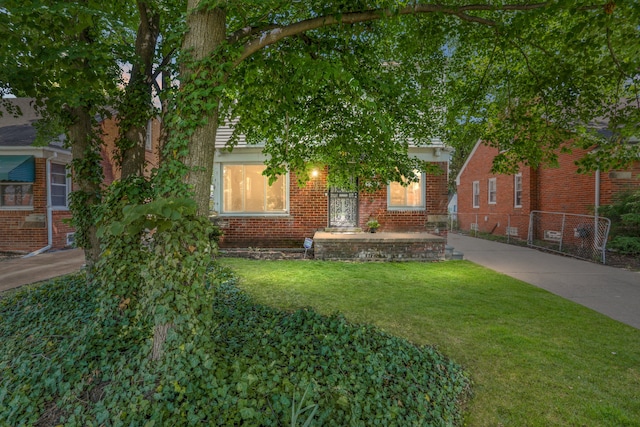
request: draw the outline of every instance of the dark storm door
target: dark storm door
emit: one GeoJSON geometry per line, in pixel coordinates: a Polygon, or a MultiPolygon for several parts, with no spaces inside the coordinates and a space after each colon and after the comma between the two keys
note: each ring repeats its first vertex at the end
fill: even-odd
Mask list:
{"type": "Polygon", "coordinates": [[[331,228],[354,228],[358,226],[358,192],[336,188],[331,188],[329,192],[329,222],[328,226],[331,228]]]}

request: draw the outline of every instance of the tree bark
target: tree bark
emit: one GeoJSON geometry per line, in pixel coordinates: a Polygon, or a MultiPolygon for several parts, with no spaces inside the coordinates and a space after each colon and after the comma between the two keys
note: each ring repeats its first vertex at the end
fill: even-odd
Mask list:
{"type": "MultiPolygon", "coordinates": [[[[95,133],[89,107],[82,106],[69,109],[71,123],[68,129],[71,145],[72,157],[76,163],[92,162],[92,153],[96,152],[95,133]]],[[[85,202],[82,211],[74,210],[74,215],[93,216],[93,207],[99,203],[100,184],[102,177],[92,175],[93,171],[98,169],[91,167],[83,167],[83,173],[73,173],[74,181],[77,186],[76,192],[83,193],[85,202]]],[[[97,234],[97,228],[93,219],[84,217],[77,220],[81,223],[88,223],[81,232],[85,234],[86,242],[83,248],[88,266],[91,267],[97,260],[100,254],[100,244],[97,234]]]]}
{"type": "Polygon", "coordinates": [[[145,166],[145,146],[146,142],[148,115],[144,113],[152,110],[153,63],[159,32],[160,17],[149,6],[146,2],[138,1],[140,20],[136,38],[135,53],[137,60],[133,65],[130,80],[128,84],[122,109],[119,113],[123,140],[119,147],[121,162],[121,178],[126,178],[130,176],[143,176],[145,166]]]}
{"type": "MultiPolygon", "coordinates": [[[[199,215],[208,215],[209,211],[210,191],[210,184],[213,171],[213,166],[215,151],[215,139],[219,122],[219,100],[216,98],[216,106],[206,119],[206,124],[199,126],[189,138],[188,153],[183,160],[190,170],[183,180],[194,190],[194,198],[197,203],[199,215]]],[[[183,51],[190,53],[193,60],[197,61],[209,57],[220,45],[226,38],[226,13],[220,8],[197,10],[201,0],[189,0],[187,22],[188,30],[183,43],[183,51]]],[[[194,71],[183,65],[181,72],[183,76],[187,77],[194,71]]]]}

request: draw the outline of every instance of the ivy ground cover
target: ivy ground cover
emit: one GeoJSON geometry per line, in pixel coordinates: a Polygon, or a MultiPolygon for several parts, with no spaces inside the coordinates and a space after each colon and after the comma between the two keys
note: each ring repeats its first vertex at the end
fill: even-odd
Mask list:
{"type": "Polygon", "coordinates": [[[310,306],[319,313],[341,313],[352,322],[374,325],[392,335],[406,338],[413,343],[433,345],[464,367],[471,376],[473,395],[465,411],[465,426],[640,426],[640,331],[540,289],[465,261],[452,261],[444,263],[352,263],[301,261],[261,261],[224,258],[224,264],[232,267],[240,276],[239,286],[261,303],[287,310],[310,306]]]}
{"type": "Polygon", "coordinates": [[[340,314],[324,316],[307,307],[291,312],[255,303],[234,285],[234,276],[225,269],[211,268],[210,275],[211,304],[214,314],[210,326],[211,339],[195,341],[208,343],[206,348],[168,347],[159,363],[148,358],[151,324],[143,319],[133,319],[125,324],[112,324],[109,319],[98,321],[99,292],[79,274],[0,296],[0,426],[190,426],[194,425],[247,426],[453,426],[462,424],[461,407],[468,394],[469,380],[461,367],[430,346],[420,346],[369,325],[350,323],[340,314]]]}

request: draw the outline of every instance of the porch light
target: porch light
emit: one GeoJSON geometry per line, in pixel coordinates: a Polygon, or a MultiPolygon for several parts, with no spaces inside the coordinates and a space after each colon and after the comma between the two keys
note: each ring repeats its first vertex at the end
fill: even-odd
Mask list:
{"type": "Polygon", "coordinates": [[[314,168],[313,170],[312,168],[311,174],[311,178],[316,179],[314,178],[318,178],[319,174],[319,171],[318,170],[314,168]]]}

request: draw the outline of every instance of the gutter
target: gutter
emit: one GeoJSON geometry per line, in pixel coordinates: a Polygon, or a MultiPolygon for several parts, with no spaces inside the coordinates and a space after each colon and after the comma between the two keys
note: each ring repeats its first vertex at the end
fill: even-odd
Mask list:
{"type": "Polygon", "coordinates": [[[38,255],[51,249],[53,240],[52,209],[50,178],[51,160],[57,157],[57,153],[55,151],[52,156],[46,158],[46,183],[47,205],[47,239],[48,244],[44,247],[30,253],[21,258],[28,258],[33,256],[38,255]]]}

